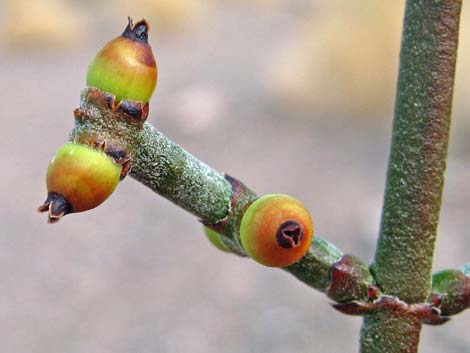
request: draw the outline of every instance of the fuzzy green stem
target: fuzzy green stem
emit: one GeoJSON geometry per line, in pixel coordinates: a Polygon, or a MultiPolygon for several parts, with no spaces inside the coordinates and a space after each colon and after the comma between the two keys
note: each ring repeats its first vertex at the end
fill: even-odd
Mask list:
{"type": "Polygon", "coordinates": [[[417,316],[412,313],[391,308],[390,310],[381,310],[374,313],[365,315],[361,333],[361,353],[412,353],[417,352],[421,328],[422,326],[421,321],[417,316]]]}
{"type": "MultiPolygon", "coordinates": [[[[232,188],[230,184],[221,174],[197,159],[149,124],[138,120],[132,120],[132,116],[120,113],[111,96],[95,88],[88,88],[82,91],[80,107],[76,111],[76,121],[75,126],[70,135],[72,141],[88,144],[103,142],[125,152],[130,156],[132,165],[131,176],[138,180],[148,187],[206,222],[217,222],[225,218],[229,211],[232,188]]],[[[144,114],[139,110],[137,115],[144,114]]]]}
{"type": "Polygon", "coordinates": [[[227,216],[231,193],[231,185],[221,174],[197,159],[165,136],[146,122],[136,138],[134,148],[135,152],[130,175],[154,191],[205,221],[216,222],[227,216]]]}
{"type": "Polygon", "coordinates": [[[400,62],[392,141],[385,193],[380,236],[374,260],[371,268],[379,286],[384,293],[398,297],[409,304],[424,302],[430,291],[433,254],[440,208],[446,162],[458,37],[459,18],[461,6],[461,0],[408,0],[406,5],[400,62]]]}
{"type": "Polygon", "coordinates": [[[297,278],[308,285],[322,292],[326,292],[331,283],[331,271],[333,264],[340,260],[343,254],[332,244],[315,235],[312,245],[307,253],[299,262],[284,268],[288,272],[292,274],[297,278]]]}
{"type": "MultiPolygon", "coordinates": [[[[371,268],[378,285],[385,294],[396,296],[408,304],[424,302],[430,293],[433,255],[443,187],[450,123],[452,97],[455,69],[461,0],[408,0],[406,4],[392,139],[380,233],[376,253],[371,268]]],[[[417,352],[421,323],[421,319],[411,312],[391,310],[382,310],[365,316],[361,334],[361,353],[390,352],[417,352]]]]}

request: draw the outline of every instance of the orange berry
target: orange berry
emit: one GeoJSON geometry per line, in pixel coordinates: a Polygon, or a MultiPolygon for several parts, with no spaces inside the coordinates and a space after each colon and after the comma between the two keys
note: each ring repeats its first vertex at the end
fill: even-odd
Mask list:
{"type": "Polygon", "coordinates": [[[313,235],[313,225],[311,217],[309,213],[301,202],[290,196],[280,194],[264,195],[253,202],[244,213],[240,225],[240,237],[242,245],[248,255],[261,264],[272,267],[284,267],[293,264],[302,258],[307,251],[312,241],[313,235]]]}

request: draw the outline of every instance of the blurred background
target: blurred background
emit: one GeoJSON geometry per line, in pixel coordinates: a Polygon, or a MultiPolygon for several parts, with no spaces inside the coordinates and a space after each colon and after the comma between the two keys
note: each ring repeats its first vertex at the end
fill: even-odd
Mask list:
{"type": "MultiPolygon", "coordinates": [[[[357,352],[361,319],[339,314],[330,307],[328,299],[282,271],[262,267],[251,260],[223,254],[208,243],[197,220],[128,177],[105,204],[90,212],[68,216],[54,226],[35,210],[45,200],[45,168],[56,149],[64,143],[73,124],[72,110],[79,104],[79,92],[85,85],[86,67],[100,47],[123,31],[129,14],[136,20],[144,17],[151,23],[150,39],[159,67],[159,82],[151,104],[149,121],[201,160],[240,179],[258,193],[288,193],[302,200],[313,213],[317,233],[346,252],[357,254],[368,262],[373,256],[378,231],[389,146],[398,55],[404,1],[274,0],[161,0],[74,1],[70,0],[0,0],[0,105],[2,163],[0,181],[0,351],[5,352],[97,352],[276,352],[357,352]]],[[[452,131],[443,206],[434,269],[455,268],[469,261],[470,159],[470,98],[470,7],[464,4],[452,131]]],[[[421,352],[470,352],[469,328],[470,316],[467,311],[440,328],[425,327],[422,333],[421,352]]]]}

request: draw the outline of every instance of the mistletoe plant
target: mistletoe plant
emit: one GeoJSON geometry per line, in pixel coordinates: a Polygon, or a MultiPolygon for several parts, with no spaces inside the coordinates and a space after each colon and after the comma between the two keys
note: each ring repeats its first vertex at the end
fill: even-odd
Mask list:
{"type": "Polygon", "coordinates": [[[60,148],[50,163],[47,173],[47,200],[38,210],[48,213],[49,222],[55,222],[68,213],[81,212],[97,207],[113,192],[117,184],[128,174],[153,190],[199,218],[210,241],[221,250],[252,258],[263,265],[282,268],[310,286],[323,292],[335,302],[334,307],[345,314],[362,316],[361,352],[416,352],[422,324],[438,325],[445,323],[450,316],[466,310],[470,304],[470,264],[432,274],[431,270],[443,185],[449,133],[461,0],[408,0],[406,6],[390,160],[388,170],[380,235],[375,256],[370,267],[356,256],[345,254],[326,240],[313,235],[312,217],[301,202],[287,195],[266,195],[259,197],[240,181],[230,175],[222,175],[187,152],[145,121],[149,111],[149,100],[156,85],[157,67],[148,39],[148,25],[144,19],[135,24],[130,20],[122,35],[108,43],[97,55],[88,68],[87,85],[81,95],[80,106],[74,111],[75,124],[67,144],[60,148]]]}

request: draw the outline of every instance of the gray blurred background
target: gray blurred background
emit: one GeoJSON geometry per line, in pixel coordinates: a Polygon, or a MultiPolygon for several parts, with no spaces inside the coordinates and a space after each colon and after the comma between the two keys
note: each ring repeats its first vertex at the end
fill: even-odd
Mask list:
{"type": "MultiPolygon", "coordinates": [[[[35,210],[45,198],[45,170],[54,151],[66,141],[90,60],[103,44],[121,33],[129,15],[150,20],[150,40],[159,64],[159,82],[151,103],[150,122],[201,160],[240,179],[258,193],[288,193],[302,200],[313,213],[316,232],[346,252],[357,254],[368,262],[373,256],[378,231],[389,144],[400,33],[404,1],[202,0],[120,0],[113,2],[58,0],[0,0],[0,106],[2,163],[0,181],[0,352],[96,353],[205,352],[357,352],[361,319],[341,315],[331,308],[328,299],[282,271],[263,267],[250,260],[221,253],[208,243],[197,220],[128,177],[123,181],[109,200],[94,211],[68,216],[54,226],[35,210]]],[[[470,8],[466,2],[463,15],[451,145],[434,269],[457,267],[469,261],[470,159],[470,97],[470,8]]],[[[462,313],[440,328],[424,327],[420,352],[470,352],[470,314],[462,313]]]]}

